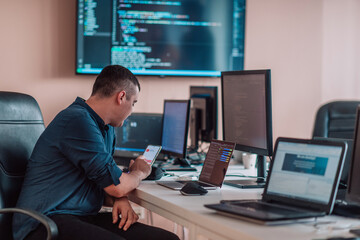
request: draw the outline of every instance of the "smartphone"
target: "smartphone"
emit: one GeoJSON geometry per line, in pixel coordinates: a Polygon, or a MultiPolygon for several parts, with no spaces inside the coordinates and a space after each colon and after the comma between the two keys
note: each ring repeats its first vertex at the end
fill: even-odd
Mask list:
{"type": "Polygon", "coordinates": [[[154,163],[157,157],[161,150],[162,146],[152,145],[148,145],[146,149],[143,154],[144,156],[146,161],[151,165],[154,163]]]}

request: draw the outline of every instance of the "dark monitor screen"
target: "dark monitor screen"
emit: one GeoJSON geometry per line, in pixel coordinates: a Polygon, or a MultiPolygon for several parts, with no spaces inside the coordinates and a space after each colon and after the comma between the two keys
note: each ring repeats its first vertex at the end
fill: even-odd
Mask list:
{"type": "Polygon", "coordinates": [[[189,107],[190,103],[189,100],[165,100],[164,103],[163,121],[162,136],[162,152],[170,155],[176,157],[185,158],[186,154],[187,140],[188,127],[189,111],[189,107]]]}
{"type": "Polygon", "coordinates": [[[144,152],[148,144],[157,145],[161,145],[162,118],[162,114],[150,113],[132,113],[124,122],[123,126],[115,128],[116,140],[115,151],[114,155],[118,157],[135,157],[144,152]]]}
{"type": "Polygon", "coordinates": [[[224,70],[243,69],[245,24],[245,0],[179,0],[161,1],[109,0],[77,0],[77,7],[76,74],[97,74],[107,65],[119,64],[131,70],[134,74],[143,75],[214,76],[220,76],[220,71],[224,70]]]}
{"type": "Polygon", "coordinates": [[[205,142],[210,142],[214,139],[217,139],[217,100],[217,86],[190,86],[190,97],[191,101],[190,118],[190,135],[191,145],[194,149],[198,147],[198,141],[205,142]]]}
{"type": "Polygon", "coordinates": [[[236,150],[253,153],[264,156],[272,156],[272,124],[271,99],[270,70],[247,70],[245,71],[238,71],[222,72],[221,80],[222,86],[222,99],[223,121],[223,134],[224,140],[236,143],[236,150]]]}
{"type": "Polygon", "coordinates": [[[346,196],[346,200],[357,205],[360,205],[360,107],[358,107],[357,110],[356,124],[354,140],[353,144],[352,159],[351,161],[349,174],[348,185],[346,196]]]}

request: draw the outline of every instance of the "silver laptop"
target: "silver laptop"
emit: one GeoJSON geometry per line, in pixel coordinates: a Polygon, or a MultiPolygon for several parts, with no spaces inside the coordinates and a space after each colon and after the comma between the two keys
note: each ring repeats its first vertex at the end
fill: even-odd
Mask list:
{"type": "Polygon", "coordinates": [[[228,142],[217,140],[212,140],[210,144],[209,149],[204,162],[198,181],[193,180],[185,181],[156,181],[156,183],[162,186],[175,190],[180,190],[186,183],[191,182],[197,182],[201,186],[208,190],[215,189],[222,186],[227,170],[229,163],[233,153],[235,147],[235,143],[228,142]]]}
{"type": "Polygon", "coordinates": [[[228,214],[259,223],[271,225],[276,224],[287,223],[326,215],[331,213],[334,205],[337,190],[343,165],[344,157],[348,145],[344,142],[337,142],[321,140],[311,140],[284,138],[279,138],[276,143],[273,159],[264,192],[261,200],[251,200],[223,201],[218,204],[207,204],[205,207],[217,210],[218,212],[228,214]]]}

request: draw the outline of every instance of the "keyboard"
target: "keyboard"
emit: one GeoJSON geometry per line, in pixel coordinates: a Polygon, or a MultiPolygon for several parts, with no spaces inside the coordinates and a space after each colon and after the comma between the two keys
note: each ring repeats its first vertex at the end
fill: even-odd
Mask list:
{"type": "Polygon", "coordinates": [[[232,205],[244,208],[246,208],[249,210],[263,211],[264,212],[277,214],[286,215],[293,214],[296,209],[288,209],[285,207],[277,206],[269,204],[262,202],[243,202],[241,203],[233,203],[232,205]]]}

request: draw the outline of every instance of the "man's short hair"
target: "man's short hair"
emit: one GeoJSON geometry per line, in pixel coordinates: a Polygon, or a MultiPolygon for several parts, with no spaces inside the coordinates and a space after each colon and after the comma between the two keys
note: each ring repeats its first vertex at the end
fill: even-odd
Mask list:
{"type": "Polygon", "coordinates": [[[110,65],[105,67],[97,77],[93,86],[92,95],[98,95],[102,97],[108,97],[119,91],[125,90],[127,98],[128,100],[135,92],[135,87],[139,87],[138,88],[140,92],[140,85],[138,80],[132,72],[126,68],[122,66],[118,65],[110,65]]]}

